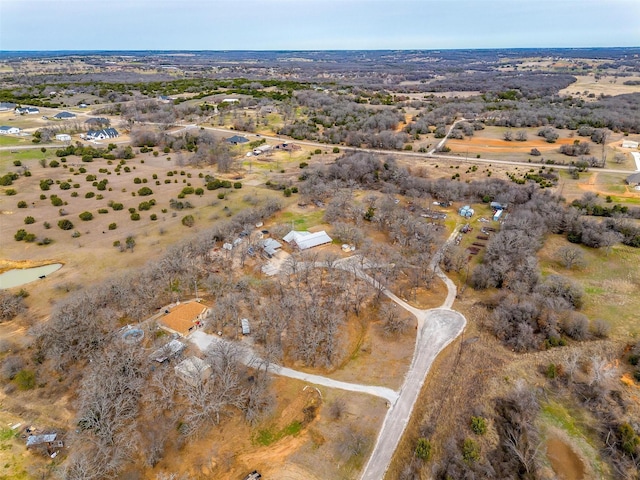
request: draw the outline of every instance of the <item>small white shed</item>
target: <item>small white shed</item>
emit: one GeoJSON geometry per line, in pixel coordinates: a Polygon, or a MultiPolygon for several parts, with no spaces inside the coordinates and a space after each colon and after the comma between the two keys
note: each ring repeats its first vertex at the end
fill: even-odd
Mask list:
{"type": "Polygon", "coordinates": [[[249,335],[250,333],[250,329],[249,320],[245,318],[244,318],[242,319],[241,320],[242,334],[245,335],[249,335]]]}

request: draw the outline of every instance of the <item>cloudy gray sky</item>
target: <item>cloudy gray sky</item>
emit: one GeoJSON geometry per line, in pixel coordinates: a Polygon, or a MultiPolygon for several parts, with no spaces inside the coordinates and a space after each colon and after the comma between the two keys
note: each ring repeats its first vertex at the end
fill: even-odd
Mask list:
{"type": "Polygon", "coordinates": [[[0,50],[129,50],[150,49],[173,50],[280,50],[345,49],[430,49],[463,48],[640,46],[640,0],[241,0],[237,1],[203,0],[0,0],[0,50]]]}

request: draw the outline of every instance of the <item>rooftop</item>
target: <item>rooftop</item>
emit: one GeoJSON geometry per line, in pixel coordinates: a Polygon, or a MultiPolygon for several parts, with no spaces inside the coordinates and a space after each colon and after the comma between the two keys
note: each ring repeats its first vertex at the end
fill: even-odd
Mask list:
{"type": "Polygon", "coordinates": [[[186,335],[194,325],[201,315],[207,311],[209,307],[208,306],[198,302],[191,302],[177,305],[167,314],[159,320],[160,323],[169,329],[181,335],[186,335]]]}
{"type": "Polygon", "coordinates": [[[182,342],[176,339],[174,339],[169,342],[160,348],[155,351],[150,355],[150,359],[161,363],[165,361],[171,357],[176,355],[183,351],[187,346],[182,342]]]}
{"type": "Polygon", "coordinates": [[[292,230],[282,239],[289,243],[294,243],[300,250],[304,250],[328,243],[333,242],[330,236],[323,230],[318,232],[312,233],[304,231],[294,231],[292,230]]]}

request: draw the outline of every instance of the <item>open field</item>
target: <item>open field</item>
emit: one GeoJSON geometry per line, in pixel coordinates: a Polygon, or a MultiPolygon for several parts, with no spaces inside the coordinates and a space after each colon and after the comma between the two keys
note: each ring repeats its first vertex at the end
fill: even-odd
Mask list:
{"type": "Polygon", "coordinates": [[[615,245],[608,254],[604,249],[590,249],[578,245],[584,256],[586,267],[566,270],[555,258],[555,252],[563,246],[570,245],[566,239],[558,235],[552,235],[546,241],[539,254],[543,275],[557,274],[566,276],[580,283],[584,289],[584,305],[582,310],[589,318],[606,320],[612,327],[612,337],[622,340],[631,341],[640,335],[640,326],[635,319],[640,307],[640,298],[634,294],[640,285],[640,271],[629,266],[636,265],[639,253],[636,249],[622,245],[615,245]]]}
{"type": "Polygon", "coordinates": [[[596,169],[592,169],[586,173],[580,173],[580,178],[577,180],[572,179],[568,173],[559,171],[560,178],[557,189],[560,195],[569,202],[580,198],[587,192],[596,193],[600,198],[604,205],[607,197],[611,197],[611,205],[619,204],[631,207],[640,205],[640,191],[626,184],[624,180],[626,176],[625,174],[613,174],[600,172],[596,169]]]}
{"type": "MultiPolygon", "coordinates": [[[[580,157],[573,157],[562,154],[559,150],[562,145],[571,145],[576,141],[588,142],[592,144],[590,154],[600,159],[602,155],[602,147],[592,143],[588,137],[578,137],[575,132],[568,130],[557,130],[561,137],[554,143],[549,143],[537,135],[539,128],[532,128],[514,129],[503,127],[487,127],[483,130],[474,132],[474,136],[461,139],[448,139],[445,145],[451,149],[450,154],[455,154],[471,159],[475,157],[510,161],[542,163],[551,162],[558,164],[568,164],[579,161],[580,157]],[[526,130],[528,138],[526,142],[506,141],[503,137],[505,132],[510,131],[515,135],[515,131],[526,130]],[[529,153],[533,147],[541,152],[541,156],[533,156],[529,153]]],[[[635,171],[636,165],[626,149],[620,149],[622,138],[628,139],[620,134],[614,135],[608,141],[605,150],[607,161],[606,167],[624,170],[635,171]],[[627,153],[627,161],[621,164],[616,164],[612,161],[614,154],[620,152],[627,153]]]]}
{"type": "Polygon", "coordinates": [[[567,95],[579,96],[588,100],[591,98],[589,94],[594,94],[596,98],[601,95],[618,95],[636,93],[640,92],[640,85],[624,85],[624,81],[640,81],[640,76],[620,77],[618,78],[612,75],[605,74],[596,79],[594,75],[576,75],[577,81],[566,88],[560,91],[560,94],[567,95]]]}

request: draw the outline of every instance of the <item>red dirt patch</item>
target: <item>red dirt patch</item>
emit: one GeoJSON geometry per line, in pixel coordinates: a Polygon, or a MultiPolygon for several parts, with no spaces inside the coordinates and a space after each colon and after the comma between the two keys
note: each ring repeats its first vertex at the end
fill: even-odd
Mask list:
{"type": "Polygon", "coordinates": [[[583,462],[570,446],[556,436],[548,439],[546,443],[547,451],[547,455],[554,471],[560,480],[581,480],[585,478],[585,468],[583,462]]]}
{"type": "Polygon", "coordinates": [[[462,152],[469,150],[476,152],[495,152],[503,150],[511,152],[528,153],[532,148],[536,148],[542,152],[556,150],[563,144],[573,144],[574,139],[570,138],[560,138],[555,143],[551,144],[540,138],[530,140],[523,142],[508,141],[483,137],[473,137],[468,139],[460,140],[452,139],[447,141],[446,145],[453,151],[462,152]]]}

